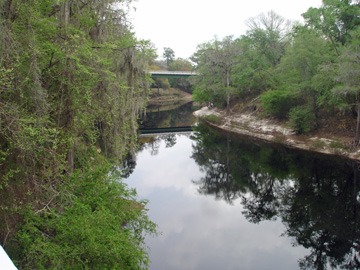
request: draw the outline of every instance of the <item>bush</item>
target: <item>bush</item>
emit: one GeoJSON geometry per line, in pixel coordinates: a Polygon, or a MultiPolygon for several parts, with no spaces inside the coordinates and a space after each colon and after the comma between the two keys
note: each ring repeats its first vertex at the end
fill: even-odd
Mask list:
{"type": "MultiPolygon", "coordinates": [[[[136,200],[136,194],[118,179],[110,177],[109,166],[95,167],[87,171],[80,170],[73,173],[69,180],[69,186],[65,187],[58,196],[63,198],[64,202],[59,202],[55,208],[45,207],[38,212],[30,208],[25,216],[25,221],[17,235],[18,242],[23,248],[22,252],[17,251],[12,257],[19,257],[15,262],[23,269],[142,269],[149,264],[149,260],[143,234],[156,234],[156,225],[148,220],[145,208],[145,202],[136,200]]],[[[53,200],[59,200],[55,196],[53,200]]]]}
{"type": "Polygon", "coordinates": [[[203,117],[203,121],[204,120],[217,125],[221,124],[222,120],[222,118],[218,116],[214,115],[210,115],[203,117]]]}
{"type": "Polygon", "coordinates": [[[298,106],[290,110],[289,114],[290,126],[299,134],[304,134],[309,132],[313,130],[316,126],[315,116],[313,111],[312,110],[312,109],[307,106],[298,106]]]}
{"type": "Polygon", "coordinates": [[[267,112],[276,117],[282,119],[287,117],[290,110],[293,107],[298,103],[298,99],[296,95],[292,92],[281,90],[273,90],[265,92],[261,97],[262,105],[262,106],[267,112]]]}

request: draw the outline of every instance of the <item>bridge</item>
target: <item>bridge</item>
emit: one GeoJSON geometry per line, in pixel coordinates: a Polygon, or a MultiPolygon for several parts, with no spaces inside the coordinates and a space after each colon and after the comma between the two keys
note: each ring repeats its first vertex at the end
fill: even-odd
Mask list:
{"type": "Polygon", "coordinates": [[[160,70],[162,71],[148,71],[152,78],[185,78],[187,77],[199,75],[198,73],[190,71],[166,71],[160,70]]]}

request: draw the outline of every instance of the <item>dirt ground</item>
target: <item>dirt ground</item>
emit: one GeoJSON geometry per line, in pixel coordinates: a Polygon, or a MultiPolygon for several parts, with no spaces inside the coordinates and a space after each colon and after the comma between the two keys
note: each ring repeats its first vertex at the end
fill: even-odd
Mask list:
{"type": "Polygon", "coordinates": [[[258,138],[263,140],[270,141],[287,145],[291,147],[329,154],[347,157],[353,159],[360,160],[360,148],[353,146],[352,142],[354,138],[354,129],[355,125],[353,122],[341,117],[335,117],[321,120],[316,131],[307,135],[297,135],[288,125],[285,121],[283,122],[267,117],[261,119],[256,111],[237,112],[233,112],[227,115],[225,111],[214,108],[213,110],[203,106],[202,110],[195,111],[194,115],[200,118],[209,115],[216,115],[222,118],[221,124],[214,126],[233,132],[258,138]]]}

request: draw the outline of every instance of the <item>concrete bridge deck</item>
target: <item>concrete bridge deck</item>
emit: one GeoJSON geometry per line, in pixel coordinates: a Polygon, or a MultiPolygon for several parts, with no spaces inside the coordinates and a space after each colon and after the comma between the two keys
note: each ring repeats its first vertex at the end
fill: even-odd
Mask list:
{"type": "Polygon", "coordinates": [[[182,78],[186,77],[195,76],[199,74],[197,72],[189,71],[166,71],[162,70],[160,71],[148,71],[152,78],[182,78]]]}

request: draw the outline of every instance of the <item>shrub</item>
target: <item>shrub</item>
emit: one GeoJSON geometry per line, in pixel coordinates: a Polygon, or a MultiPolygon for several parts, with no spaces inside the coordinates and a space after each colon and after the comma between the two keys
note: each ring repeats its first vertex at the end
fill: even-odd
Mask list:
{"type": "Polygon", "coordinates": [[[305,134],[309,132],[315,128],[316,124],[314,112],[313,113],[312,109],[307,106],[297,106],[291,110],[289,114],[290,126],[299,134],[305,134]]]}
{"type": "Polygon", "coordinates": [[[209,115],[204,117],[203,116],[203,120],[207,121],[214,124],[221,124],[222,118],[218,116],[214,115],[209,115]]]}
{"type": "Polygon", "coordinates": [[[136,201],[136,194],[118,179],[110,176],[108,166],[95,166],[91,169],[75,171],[69,179],[69,185],[59,192],[58,198],[54,196],[51,200],[58,201],[57,206],[51,208],[47,206],[37,212],[29,208],[25,216],[25,221],[17,235],[18,242],[23,248],[22,252],[17,251],[14,256],[18,256],[17,264],[21,264],[21,269],[142,269],[150,263],[144,239],[144,234],[156,234],[156,225],[147,219],[144,201],[136,201]]]}
{"type": "Polygon", "coordinates": [[[262,105],[262,106],[267,112],[276,117],[282,119],[287,117],[290,110],[293,107],[297,104],[298,100],[297,96],[292,92],[281,90],[273,90],[265,92],[261,97],[262,105]]]}

